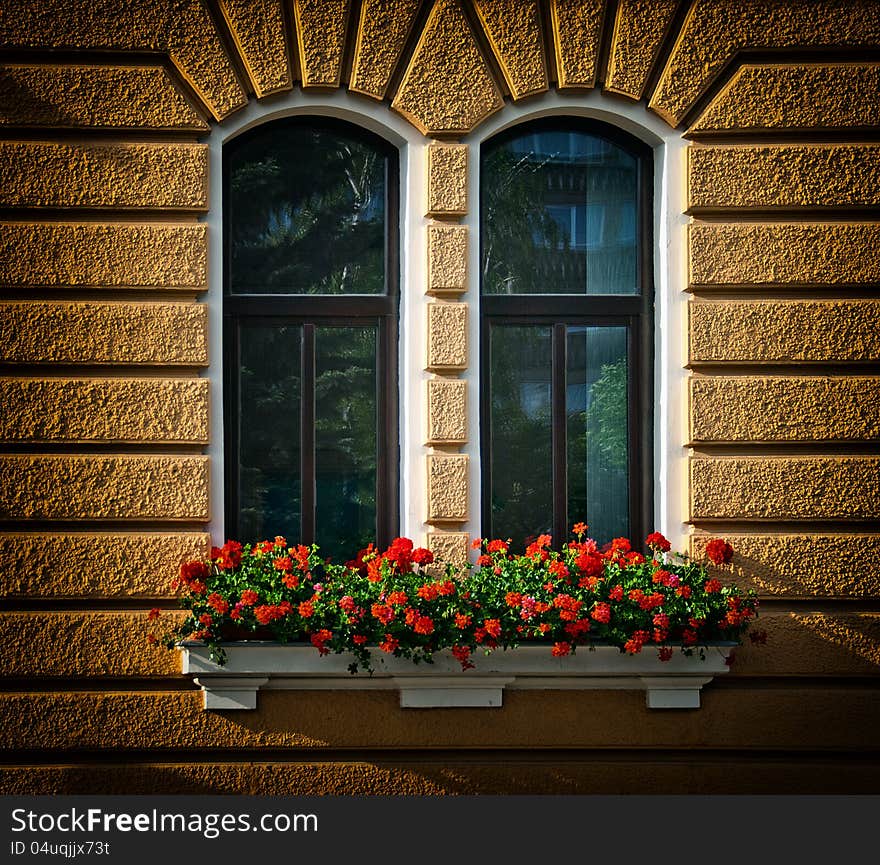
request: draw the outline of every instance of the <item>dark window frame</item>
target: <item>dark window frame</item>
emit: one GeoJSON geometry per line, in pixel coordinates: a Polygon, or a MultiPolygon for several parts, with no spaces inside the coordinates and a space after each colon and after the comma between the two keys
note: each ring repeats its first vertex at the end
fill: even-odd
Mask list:
{"type": "Polygon", "coordinates": [[[385,290],[382,295],[232,294],[230,288],[230,163],[235,150],[255,135],[265,134],[267,124],[260,124],[223,145],[223,257],[223,380],[225,523],[227,537],[239,536],[240,491],[239,486],[239,425],[241,416],[238,377],[240,366],[239,323],[243,321],[303,326],[303,349],[301,357],[301,450],[300,467],[302,491],[300,543],[312,544],[315,537],[315,473],[314,408],[315,372],[314,327],[377,326],[377,440],[376,543],[386,547],[397,533],[399,522],[398,360],[400,207],[399,150],[378,135],[346,121],[315,115],[299,115],[268,122],[279,135],[301,127],[339,133],[370,145],[385,156],[386,174],[385,290]]]}
{"type": "Polygon", "coordinates": [[[486,233],[483,224],[486,176],[483,167],[483,150],[527,134],[544,131],[581,132],[608,140],[637,159],[638,295],[511,294],[485,294],[481,267],[480,302],[480,391],[481,516],[484,534],[496,535],[492,522],[492,455],[490,333],[493,325],[526,324],[552,327],[552,378],[551,389],[553,504],[552,534],[557,548],[570,538],[571,526],[567,512],[567,429],[565,409],[566,363],[566,326],[627,326],[627,415],[629,535],[637,540],[645,536],[653,524],[654,480],[654,359],[653,152],[650,146],[612,125],[593,119],[557,115],[519,124],[481,142],[479,189],[480,261],[482,266],[486,233]]]}

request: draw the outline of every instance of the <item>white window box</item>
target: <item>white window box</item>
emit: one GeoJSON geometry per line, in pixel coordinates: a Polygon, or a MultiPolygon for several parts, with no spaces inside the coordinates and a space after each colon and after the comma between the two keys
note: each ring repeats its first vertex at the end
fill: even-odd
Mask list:
{"type": "Polygon", "coordinates": [[[402,708],[501,707],[504,689],[618,689],[645,690],[648,709],[700,708],[700,689],[728,669],[726,661],[735,643],[715,644],[688,657],[676,649],[671,661],[661,662],[650,647],[636,655],[626,655],[613,646],[580,647],[575,655],[552,657],[549,645],[531,645],[472,657],[475,668],[464,671],[448,651],[437,652],[433,664],[416,663],[372,650],[374,673],[349,673],[352,656],[333,654],[321,656],[312,645],[252,641],[224,643],[228,661],[222,666],[211,660],[208,648],[200,643],[182,643],[184,673],[192,676],[204,693],[204,709],[256,709],[257,692],[262,689],[313,690],[398,689],[402,708]]]}

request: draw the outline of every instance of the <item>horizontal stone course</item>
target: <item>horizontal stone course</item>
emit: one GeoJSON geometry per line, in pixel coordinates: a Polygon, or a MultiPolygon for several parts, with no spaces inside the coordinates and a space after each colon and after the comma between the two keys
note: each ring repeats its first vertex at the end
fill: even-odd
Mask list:
{"type": "Polygon", "coordinates": [[[198,456],[69,455],[28,454],[0,456],[0,520],[31,520],[98,521],[105,520],[208,521],[208,457],[198,456]]]}
{"type": "Polygon", "coordinates": [[[183,562],[206,557],[209,551],[209,535],[201,533],[182,533],[10,532],[0,534],[0,596],[17,599],[33,596],[43,599],[111,598],[120,600],[130,598],[168,598],[175,595],[170,586],[183,562]]]}
{"type": "Polygon", "coordinates": [[[207,309],[204,305],[189,303],[119,303],[43,301],[0,302],[0,361],[16,364],[46,364],[207,366],[207,309]]]}
{"type": "Polygon", "coordinates": [[[880,360],[880,301],[872,300],[756,300],[752,301],[703,301],[689,303],[689,351],[691,363],[773,363],[872,362],[880,360]]]}
{"type": "Polygon", "coordinates": [[[851,442],[880,440],[880,378],[872,377],[707,377],[691,378],[689,382],[691,409],[691,438],[693,442],[851,442]]]}
{"type": "Polygon", "coordinates": [[[688,148],[688,206],[690,212],[725,209],[765,209],[794,210],[821,207],[877,207],[880,203],[880,145],[869,144],[847,145],[793,145],[708,147],[692,146],[688,148]]]}
{"type": "MultiPolygon", "coordinates": [[[[727,566],[709,566],[718,578],[771,597],[807,598],[880,598],[880,534],[752,534],[724,533],[723,537],[734,547],[733,561],[727,566]]],[[[714,535],[698,533],[690,536],[690,555],[705,562],[705,545],[714,535]]]]}
{"type": "Polygon", "coordinates": [[[207,288],[207,226],[202,224],[5,222],[0,224],[0,286],[19,288],[46,287],[135,288],[201,290],[207,288]]]}
{"type": "Polygon", "coordinates": [[[206,211],[208,206],[208,148],[201,144],[91,143],[83,144],[17,141],[0,143],[0,207],[62,208],[72,207],[125,209],[134,208],[206,211]]]}
{"type": "Polygon", "coordinates": [[[208,443],[208,381],[204,379],[126,379],[0,378],[0,403],[5,407],[0,419],[0,442],[59,442],[208,443]]]}
{"type": "Polygon", "coordinates": [[[880,518],[880,458],[868,456],[804,457],[695,457],[690,460],[691,490],[690,520],[752,520],[764,522],[791,520],[875,520],[880,518]]]}

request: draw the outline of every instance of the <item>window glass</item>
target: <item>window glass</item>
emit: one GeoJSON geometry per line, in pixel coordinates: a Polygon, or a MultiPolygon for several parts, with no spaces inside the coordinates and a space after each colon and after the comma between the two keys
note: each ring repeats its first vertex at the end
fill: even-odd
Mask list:
{"type": "Polygon", "coordinates": [[[227,213],[229,221],[228,253],[230,293],[327,294],[379,294],[385,292],[386,157],[369,144],[336,129],[314,128],[300,124],[270,124],[235,147],[229,166],[227,213]]]}
{"type": "Polygon", "coordinates": [[[546,129],[484,145],[482,164],[482,258],[483,292],[490,294],[613,294],[630,295],[639,293],[636,211],[638,188],[638,159],[608,140],[583,132],[546,129]]]}

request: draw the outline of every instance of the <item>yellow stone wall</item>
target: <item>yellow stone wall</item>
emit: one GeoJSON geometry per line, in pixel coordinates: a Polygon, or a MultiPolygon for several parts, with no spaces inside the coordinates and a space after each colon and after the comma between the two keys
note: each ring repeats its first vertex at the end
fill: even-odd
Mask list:
{"type": "Polygon", "coordinates": [[[0,202],[0,727],[2,792],[493,793],[528,792],[877,792],[880,666],[880,412],[879,64],[867,58],[880,47],[879,0],[362,0],[136,0],[6,0],[0,26],[0,202]],[[480,154],[460,139],[511,102],[540,106],[544,91],[636,101],[688,140],[687,207],[688,305],[688,441],[670,443],[690,450],[688,510],[693,555],[718,534],[733,542],[736,557],[718,575],[760,592],[767,646],[743,646],[730,674],[705,691],[700,712],[648,712],[642,695],[628,692],[510,691],[501,710],[401,711],[392,692],[267,692],[254,713],[207,713],[174,655],[147,645],[147,608],[175,608],[170,583],[179,562],[205,553],[210,515],[208,445],[221,431],[209,427],[207,303],[209,234],[204,219],[219,199],[218,177],[209,176],[207,143],[214,125],[256,99],[279,105],[298,89],[351,91],[378,115],[396,111],[426,137],[425,231],[407,252],[426,261],[425,284],[404,289],[432,297],[425,314],[426,356],[406,360],[425,375],[425,543],[457,565],[466,557],[469,538],[461,529],[473,508],[464,446],[474,433],[469,411],[480,402],[462,375],[476,359],[467,324],[477,316],[478,277],[467,269],[469,251],[478,241],[461,222],[479,203],[467,167],[480,154]],[[207,768],[196,752],[218,749],[230,757],[207,768]]]}

